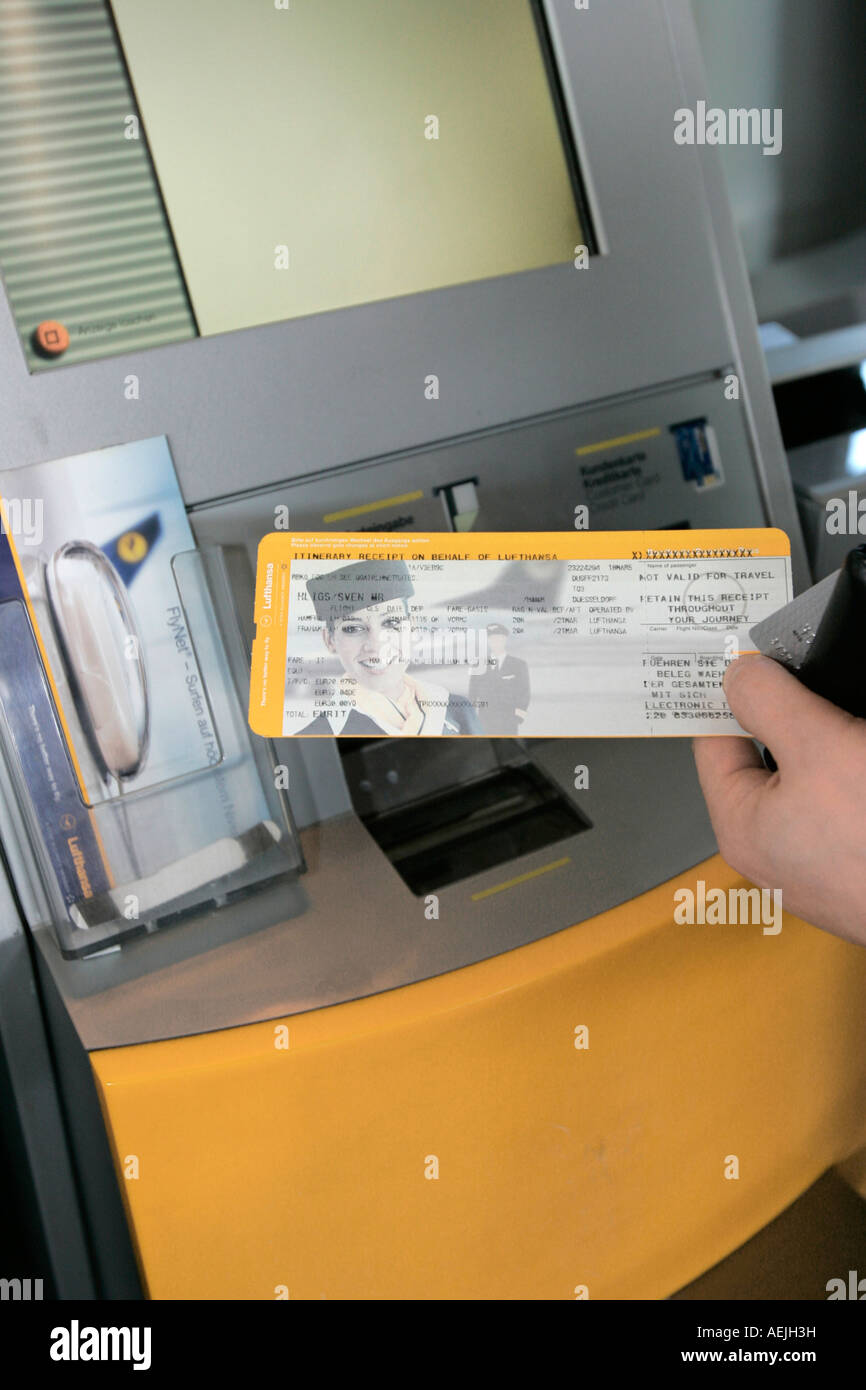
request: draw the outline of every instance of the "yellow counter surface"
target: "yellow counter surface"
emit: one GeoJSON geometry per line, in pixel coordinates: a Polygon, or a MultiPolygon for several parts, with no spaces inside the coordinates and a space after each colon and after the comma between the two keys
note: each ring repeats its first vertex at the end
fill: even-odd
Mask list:
{"type": "Polygon", "coordinates": [[[787,916],[779,935],[765,935],[760,925],[680,925],[674,922],[675,890],[702,881],[725,890],[745,883],[718,856],[627,904],[505,955],[411,986],[285,1019],[91,1054],[146,1287],[157,1299],[547,1299],[664,1298],[724,1257],[795,1199],[819,1174],[866,1143],[866,952],[787,916]]]}

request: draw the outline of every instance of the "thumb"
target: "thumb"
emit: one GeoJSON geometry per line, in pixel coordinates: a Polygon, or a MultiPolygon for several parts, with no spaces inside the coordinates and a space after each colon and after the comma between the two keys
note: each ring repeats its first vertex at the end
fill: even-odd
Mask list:
{"type": "Polygon", "coordinates": [[[732,662],[725,673],[724,690],[731,709],[742,728],[772,749],[774,757],[779,764],[794,754],[823,757],[829,743],[838,739],[841,732],[853,722],[853,717],[809,690],[795,676],[776,661],[760,655],[745,655],[732,662]]]}

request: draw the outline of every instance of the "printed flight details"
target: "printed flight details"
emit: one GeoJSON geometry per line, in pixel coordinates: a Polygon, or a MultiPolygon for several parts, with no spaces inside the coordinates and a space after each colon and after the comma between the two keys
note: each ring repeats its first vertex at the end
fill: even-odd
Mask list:
{"type": "Polygon", "coordinates": [[[668,737],[742,733],[725,700],[721,682],[728,662],[755,648],[748,630],[792,599],[790,551],[787,535],[776,529],[716,531],[339,535],[271,533],[260,544],[249,719],[254,732],[267,736],[668,737]]]}

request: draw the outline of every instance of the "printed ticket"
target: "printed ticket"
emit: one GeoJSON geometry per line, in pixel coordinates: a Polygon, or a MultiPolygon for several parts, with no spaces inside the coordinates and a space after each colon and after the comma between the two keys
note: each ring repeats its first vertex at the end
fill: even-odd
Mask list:
{"type": "Polygon", "coordinates": [[[792,599],[789,541],[779,529],[624,532],[423,534],[268,534],[259,547],[249,720],[253,731],[265,736],[665,737],[741,733],[723,694],[722,680],[728,661],[756,648],[748,630],[792,599]]]}

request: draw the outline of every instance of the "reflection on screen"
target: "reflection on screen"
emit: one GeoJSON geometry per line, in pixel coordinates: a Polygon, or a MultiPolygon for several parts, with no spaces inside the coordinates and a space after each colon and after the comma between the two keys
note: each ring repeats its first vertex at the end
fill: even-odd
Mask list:
{"type": "Polygon", "coordinates": [[[114,13],[199,330],[210,334],[569,261],[584,240],[529,0],[293,0],[289,9],[238,0],[113,0],[114,13]]]}

